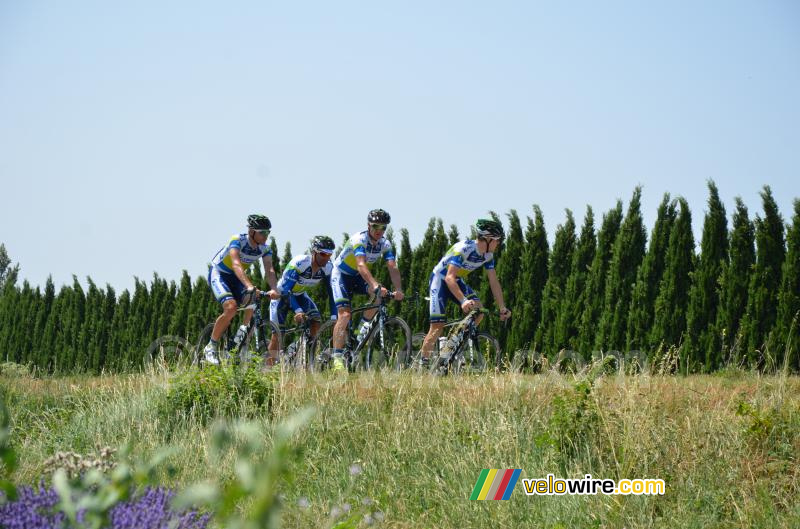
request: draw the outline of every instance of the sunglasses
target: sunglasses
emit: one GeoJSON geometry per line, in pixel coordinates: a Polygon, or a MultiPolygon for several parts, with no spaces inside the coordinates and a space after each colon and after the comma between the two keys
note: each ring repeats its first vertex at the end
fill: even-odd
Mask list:
{"type": "Polygon", "coordinates": [[[265,237],[268,237],[270,233],[270,230],[254,230],[258,233],[265,237]]]}
{"type": "Polygon", "coordinates": [[[332,255],[333,251],[334,250],[322,249],[318,249],[313,251],[320,254],[331,255],[332,255]]]}
{"type": "Polygon", "coordinates": [[[388,224],[372,223],[368,225],[374,229],[380,231],[386,230],[388,224]]]}

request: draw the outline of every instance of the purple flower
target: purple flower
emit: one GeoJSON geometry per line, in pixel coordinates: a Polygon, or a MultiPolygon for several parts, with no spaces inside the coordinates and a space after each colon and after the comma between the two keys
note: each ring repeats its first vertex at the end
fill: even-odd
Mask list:
{"type": "MultiPolygon", "coordinates": [[[[206,529],[210,520],[210,514],[201,514],[195,511],[173,512],[170,507],[170,501],[174,495],[173,491],[163,488],[148,488],[141,494],[126,502],[119,503],[111,510],[109,518],[113,529],[165,529],[173,527],[177,529],[206,529]]],[[[52,489],[46,489],[42,484],[36,489],[25,487],[19,487],[17,501],[0,504],[0,527],[11,529],[61,529],[65,520],[64,514],[53,510],[59,501],[58,494],[52,489]]],[[[84,513],[78,513],[78,520],[82,521],[84,513]]]]}

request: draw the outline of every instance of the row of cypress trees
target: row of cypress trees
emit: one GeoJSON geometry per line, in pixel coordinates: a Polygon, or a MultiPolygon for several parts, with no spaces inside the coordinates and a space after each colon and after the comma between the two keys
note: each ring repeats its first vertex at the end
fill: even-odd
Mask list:
{"type": "MultiPolygon", "coordinates": [[[[504,324],[491,317],[484,326],[499,338],[508,356],[518,349],[530,349],[552,357],[563,349],[575,350],[587,358],[595,351],[644,351],[653,358],[672,347],[679,351],[682,369],[694,372],[709,372],[732,363],[761,368],[787,364],[794,369],[800,368],[800,200],[794,200],[792,222],[786,226],[768,186],[761,191],[763,211],[752,219],[741,198],[736,199],[731,228],[715,183],[708,182],[709,194],[698,253],[691,228],[691,212],[685,199],[664,194],[648,241],[641,213],[641,188],[636,187],[624,213],[622,201],[603,214],[597,229],[593,209],[588,206],[580,230],[571,211],[567,210],[565,222],[557,226],[551,248],[540,207],[534,206],[525,223],[514,209],[506,215],[507,240],[497,257],[497,273],[514,318],[504,324]]],[[[194,341],[203,324],[214,319],[219,309],[203,277],[192,279],[185,270],[178,284],[154,275],[149,284],[136,278],[133,290],[117,294],[111,286],[100,288],[88,277],[86,289],[76,278],[57,292],[50,278],[42,289],[17,281],[18,267],[12,267],[4,247],[0,246],[0,353],[5,360],[34,365],[47,372],[122,371],[140,367],[150,344],[158,337],[171,334],[194,341]]],[[[412,298],[393,307],[417,332],[427,329],[427,284],[432,269],[450,245],[462,238],[454,225],[446,231],[441,219],[433,218],[420,244],[412,249],[407,229],[400,230],[398,260],[405,292],[412,298]]],[[[485,276],[477,271],[466,279],[490,309],[494,304],[485,276]]],[[[292,257],[289,244],[280,258],[275,239],[271,239],[276,272],[292,257]]],[[[328,310],[323,289],[313,295],[323,311],[328,310]]],[[[390,284],[385,266],[375,269],[379,281],[390,284]]],[[[259,266],[253,268],[256,283],[265,285],[259,266]]],[[[452,304],[449,315],[456,318],[459,309],[452,304]]]]}

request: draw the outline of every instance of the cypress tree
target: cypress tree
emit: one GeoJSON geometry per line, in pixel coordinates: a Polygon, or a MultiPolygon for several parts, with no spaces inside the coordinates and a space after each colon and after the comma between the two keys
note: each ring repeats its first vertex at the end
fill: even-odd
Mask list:
{"type": "Polygon", "coordinates": [[[55,343],[54,337],[55,326],[50,324],[54,319],[56,311],[56,300],[54,284],[51,276],[48,276],[45,287],[44,296],[44,302],[42,311],[37,318],[36,334],[38,337],[38,355],[37,365],[50,374],[54,369],[55,353],[54,347],[55,343]]]}
{"type": "Polygon", "coordinates": [[[174,308],[172,312],[171,317],[168,334],[181,337],[187,337],[187,323],[190,309],[192,293],[192,282],[188,272],[184,269],[181,277],[180,286],[177,291],[174,308]]]}
{"type": "MultiPolygon", "coordinates": [[[[285,245],[284,252],[281,261],[282,265],[280,271],[282,273],[284,268],[286,267],[293,257],[292,252],[291,243],[287,242],[285,245]]],[[[277,275],[280,277],[280,274],[277,275]]]]}
{"type": "Polygon", "coordinates": [[[67,333],[67,337],[69,341],[68,365],[71,372],[80,372],[85,370],[89,364],[89,360],[86,348],[83,347],[83,335],[82,333],[83,325],[86,315],[86,300],[85,293],[76,276],[73,274],[73,282],[71,299],[72,303],[71,317],[67,333]]]}
{"type": "Polygon", "coordinates": [[[401,232],[401,243],[397,257],[397,261],[400,272],[401,280],[404,287],[410,295],[419,290],[415,290],[415,286],[411,284],[411,271],[413,259],[408,230],[402,227],[401,232]]]}
{"type": "Polygon", "coordinates": [[[655,308],[655,303],[659,285],[663,275],[671,231],[677,214],[675,203],[670,201],[670,193],[665,193],[657,212],[657,216],[651,236],[648,251],[637,274],[632,294],[627,331],[627,347],[629,351],[638,350],[650,350],[657,345],[650,342],[649,337],[652,328],[655,308]]]}
{"type": "Polygon", "coordinates": [[[187,321],[188,334],[190,342],[194,343],[205,325],[213,321],[221,312],[221,307],[214,297],[213,293],[206,280],[201,277],[197,277],[193,286],[187,321]]]}
{"type": "Polygon", "coordinates": [[[717,314],[719,309],[719,285],[723,267],[728,259],[728,234],[726,212],[720,200],[717,188],[713,181],[709,181],[708,210],[705,215],[700,254],[697,269],[693,274],[687,316],[687,333],[685,345],[688,356],[703,360],[705,371],[712,371],[718,368],[722,360],[721,339],[716,327],[717,314]]]}
{"type": "Polygon", "coordinates": [[[111,322],[111,333],[109,338],[106,364],[111,369],[118,371],[123,370],[125,366],[124,362],[124,358],[128,356],[125,352],[128,346],[126,339],[129,322],[129,317],[131,297],[129,292],[126,288],[120,296],[118,302],[115,306],[111,322]]]}
{"type": "MultiPolygon", "coordinates": [[[[690,277],[694,263],[694,242],[691,224],[691,215],[687,202],[682,198],[678,198],[678,203],[680,207],[670,235],[664,270],[655,304],[653,326],[650,337],[651,344],[679,345],[686,330],[686,314],[690,284],[690,277]]],[[[694,369],[702,359],[687,357],[682,347],[681,354],[688,368],[694,369]]]]}
{"type": "Polygon", "coordinates": [[[730,235],[729,260],[723,267],[720,282],[720,306],[718,314],[716,327],[721,339],[723,353],[727,350],[729,355],[741,348],[741,325],[748,302],[749,286],[752,269],[755,263],[755,236],[753,223],[749,220],[748,209],[740,197],[736,197],[736,208],[732,220],[733,228],[730,235]]]}
{"type": "Polygon", "coordinates": [[[100,361],[101,361],[100,354],[101,338],[103,333],[102,325],[103,297],[100,291],[90,277],[87,277],[88,288],[86,299],[86,311],[81,330],[81,342],[79,348],[85,358],[86,362],[83,369],[95,374],[99,373],[101,368],[100,361]]]}
{"type": "Polygon", "coordinates": [[[794,199],[794,212],[792,224],[787,231],[787,252],[783,267],[781,287],[779,297],[775,342],[779,358],[779,364],[784,362],[796,370],[800,367],[800,199],[794,199]]]}
{"type": "Polygon", "coordinates": [[[763,219],[757,216],[755,224],[757,254],[755,266],[750,280],[747,309],[742,326],[747,357],[752,365],[762,365],[769,348],[767,339],[776,322],[778,298],[781,280],[781,270],[785,256],[784,223],[769,187],[765,186],[761,194],[764,211],[763,219]]]}
{"type": "Polygon", "coordinates": [[[0,293],[2,293],[7,280],[11,285],[15,284],[19,269],[19,265],[11,266],[11,260],[4,244],[0,243],[0,293]]]}
{"type": "Polygon", "coordinates": [[[559,313],[565,298],[566,283],[568,278],[576,244],[575,223],[572,211],[566,209],[567,218],[564,224],[557,226],[554,243],[548,266],[548,278],[544,288],[542,299],[542,322],[537,331],[535,341],[541,344],[543,353],[550,355],[557,352],[555,334],[559,313]]]}
{"type": "Polygon", "coordinates": [[[576,249],[573,255],[561,310],[560,310],[555,333],[555,349],[567,348],[573,350],[579,350],[578,337],[581,316],[585,306],[587,293],[586,286],[590,268],[596,249],[596,237],[594,227],[594,216],[592,207],[588,206],[576,249]]]}
{"type": "MultiPolygon", "coordinates": [[[[272,262],[276,277],[280,277],[282,269],[281,264],[281,260],[278,254],[278,248],[277,243],[274,237],[272,237],[270,243],[270,247],[272,255],[272,262]]],[[[267,270],[264,271],[265,276],[267,276],[267,270]]]]}
{"type": "Polygon", "coordinates": [[[595,343],[597,338],[599,322],[604,302],[607,279],[614,243],[618,235],[622,219],[622,202],[618,200],[615,207],[603,215],[603,221],[597,239],[597,249],[591,264],[587,280],[585,301],[578,335],[578,349],[586,359],[590,358],[595,343]]]}
{"type": "Polygon", "coordinates": [[[448,232],[448,242],[450,246],[451,246],[459,241],[459,232],[457,227],[455,224],[451,224],[450,228],[448,232]]]}
{"type": "MultiPolygon", "coordinates": [[[[520,269],[521,265],[524,242],[520,219],[518,213],[512,209],[508,215],[509,226],[501,258],[496,261],[496,274],[502,289],[506,305],[514,314],[518,308],[518,301],[526,292],[517,291],[513,286],[520,269]]],[[[506,356],[511,355],[514,350],[521,345],[514,342],[511,338],[510,327],[507,323],[499,326],[496,337],[502,345],[506,356]]],[[[478,271],[471,275],[483,274],[484,272],[478,271]]]]}
{"type": "Polygon", "coordinates": [[[547,279],[547,272],[549,257],[549,245],[542,212],[538,205],[533,205],[534,219],[527,217],[527,225],[525,233],[525,241],[521,261],[520,272],[514,284],[514,290],[529,293],[524,296],[518,295],[516,305],[517,313],[512,317],[511,332],[511,341],[519,347],[537,347],[534,342],[535,334],[541,322],[541,305],[542,295],[547,279]]]}
{"type": "Polygon", "coordinates": [[[261,267],[261,261],[257,260],[250,269],[250,275],[252,279],[253,284],[257,287],[265,290],[269,290],[269,286],[267,282],[264,277],[261,267]]]}
{"type": "Polygon", "coordinates": [[[604,307],[601,315],[596,343],[596,348],[610,350],[620,350],[624,347],[627,328],[627,318],[630,307],[631,292],[639,266],[643,260],[646,241],[646,235],[640,211],[641,187],[636,186],[624,220],[614,243],[605,292],[604,307]]]}

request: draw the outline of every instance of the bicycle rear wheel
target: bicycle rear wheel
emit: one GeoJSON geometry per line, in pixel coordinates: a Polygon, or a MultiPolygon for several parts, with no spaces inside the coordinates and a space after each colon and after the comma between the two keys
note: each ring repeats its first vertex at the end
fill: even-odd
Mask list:
{"type": "Polygon", "coordinates": [[[385,320],[382,331],[377,324],[373,329],[364,346],[364,369],[380,369],[386,366],[396,370],[405,369],[409,365],[411,357],[412,337],[410,329],[406,322],[398,317],[392,317],[385,320]]]}

